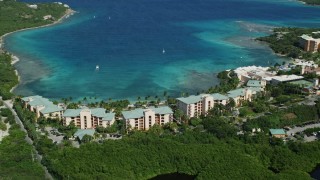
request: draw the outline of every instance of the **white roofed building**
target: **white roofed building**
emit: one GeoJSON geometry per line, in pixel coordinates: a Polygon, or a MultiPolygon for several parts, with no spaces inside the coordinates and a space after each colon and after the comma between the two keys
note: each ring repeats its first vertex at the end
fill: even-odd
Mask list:
{"type": "Polygon", "coordinates": [[[243,82],[246,82],[251,79],[260,80],[266,79],[272,77],[276,75],[276,72],[274,72],[268,71],[269,67],[253,66],[249,66],[245,67],[240,67],[234,70],[234,71],[237,75],[238,79],[243,82]]]}
{"type": "Polygon", "coordinates": [[[303,76],[293,75],[282,75],[280,76],[276,76],[272,77],[271,82],[272,84],[276,84],[284,82],[294,81],[295,80],[299,80],[304,78],[303,76]]]}

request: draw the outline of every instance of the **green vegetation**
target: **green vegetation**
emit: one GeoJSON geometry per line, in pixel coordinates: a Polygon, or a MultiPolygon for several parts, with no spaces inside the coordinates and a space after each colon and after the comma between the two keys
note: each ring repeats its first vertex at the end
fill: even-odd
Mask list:
{"type": "Polygon", "coordinates": [[[208,91],[208,93],[225,93],[231,90],[236,89],[238,84],[239,84],[239,79],[238,79],[236,74],[232,71],[223,71],[219,73],[218,73],[217,77],[218,77],[220,81],[220,85],[219,86],[211,87],[208,91]]]}
{"type": "MultiPolygon", "coordinates": [[[[44,157],[43,161],[53,176],[58,179],[147,179],[162,174],[177,172],[193,175],[197,175],[197,179],[215,179],[219,177],[230,179],[259,177],[261,179],[310,179],[309,173],[320,161],[319,153],[320,145],[319,141],[307,143],[289,141],[285,144],[281,141],[270,144],[268,132],[268,127],[274,128],[283,126],[290,116],[285,116],[292,110],[281,110],[270,107],[269,102],[264,102],[262,98],[246,105],[250,109],[257,111],[257,106],[263,106],[272,112],[268,115],[264,115],[256,119],[249,119],[245,126],[243,135],[237,135],[238,128],[233,124],[233,118],[216,116],[214,110],[209,112],[207,117],[190,119],[193,129],[186,124],[177,126],[174,122],[163,127],[155,126],[147,132],[134,131],[117,141],[107,140],[99,143],[92,141],[92,137],[85,137],[80,148],[73,148],[69,140],[64,140],[62,144],[56,145],[49,139],[34,130],[34,113],[22,109],[19,103],[15,103],[16,110],[26,126],[30,137],[34,140],[37,149],[44,157]],[[250,129],[260,127],[264,127],[262,132],[253,136],[250,129]]],[[[299,113],[304,109],[312,109],[308,113],[317,113],[318,109],[298,105],[295,110],[299,113]]],[[[304,114],[292,116],[303,123],[305,119],[300,119],[304,114]]],[[[102,128],[98,128],[99,132],[103,133],[107,132],[102,128]]],[[[281,91],[286,92],[286,88],[281,91]]]]}
{"type": "Polygon", "coordinates": [[[305,4],[316,5],[320,5],[320,0],[299,0],[301,1],[307,3],[305,4]]]}
{"type": "MultiPolygon", "coordinates": [[[[44,179],[44,172],[39,163],[35,159],[35,154],[32,149],[32,146],[28,144],[25,140],[26,134],[20,130],[20,126],[15,123],[14,119],[9,121],[11,125],[9,132],[9,136],[4,137],[0,143],[0,179],[44,179]]],[[[4,111],[8,119],[14,115],[9,111],[8,113],[7,109],[2,109],[2,114],[4,111]]],[[[7,128],[5,124],[0,121],[0,129],[4,131],[4,127],[7,128]]]]}
{"type": "Polygon", "coordinates": [[[320,53],[318,52],[314,53],[302,51],[304,50],[299,47],[299,36],[306,34],[313,36],[312,33],[313,32],[319,31],[319,29],[308,28],[297,28],[285,27],[283,28],[276,28],[274,29],[274,33],[268,36],[264,37],[257,38],[257,40],[263,41],[268,43],[270,47],[275,53],[279,53],[280,54],[285,55],[288,57],[297,58],[301,58],[309,60],[316,60],[314,61],[320,60],[320,53]]]}
{"type": "MultiPolygon", "coordinates": [[[[21,2],[17,2],[13,0],[5,0],[0,2],[0,36],[1,36],[7,33],[26,28],[36,27],[39,26],[49,24],[63,16],[65,13],[67,8],[63,7],[63,6],[56,3],[46,3],[38,4],[38,8],[36,9],[29,8],[26,3],[21,2]],[[43,16],[51,14],[53,18],[49,20],[43,20],[43,16]]],[[[12,60],[11,55],[7,53],[3,53],[0,49],[0,94],[5,100],[10,99],[13,95],[10,91],[14,86],[18,84],[18,79],[15,73],[14,68],[11,64],[12,60]]]]}
{"type": "Polygon", "coordinates": [[[11,64],[12,59],[10,54],[4,53],[2,54],[0,54],[0,96],[2,96],[4,100],[9,99],[14,95],[9,91],[17,84],[18,84],[18,78],[16,75],[14,67],[11,64]]]}
{"type": "Polygon", "coordinates": [[[35,27],[43,25],[49,24],[63,16],[67,8],[66,8],[61,5],[54,3],[45,3],[37,4],[39,8],[35,9],[29,8],[26,3],[21,2],[17,2],[14,0],[5,0],[0,3],[0,25],[1,23],[0,30],[0,37],[6,33],[15,31],[21,29],[35,27]],[[48,20],[44,20],[42,17],[46,15],[52,15],[53,19],[48,20]]]}
{"type": "MultiPolygon", "coordinates": [[[[6,124],[1,121],[1,119],[0,119],[0,130],[5,131],[7,130],[7,127],[6,124]]],[[[0,117],[1,118],[1,117],[0,117]]]]}

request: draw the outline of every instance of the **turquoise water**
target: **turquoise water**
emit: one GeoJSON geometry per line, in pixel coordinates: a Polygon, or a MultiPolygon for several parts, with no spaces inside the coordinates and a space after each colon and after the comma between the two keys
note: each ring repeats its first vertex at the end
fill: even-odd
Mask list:
{"type": "MultiPolygon", "coordinates": [[[[170,96],[177,96],[182,92],[197,93],[217,84],[216,73],[223,70],[250,65],[265,65],[285,60],[275,56],[268,47],[251,39],[270,33],[272,28],[276,26],[286,26],[319,27],[320,12],[318,7],[306,6],[294,1],[232,0],[135,0],[131,1],[119,0],[115,1],[97,0],[93,1],[86,0],[66,1],[74,10],[79,12],[62,23],[54,26],[15,33],[5,38],[5,48],[19,57],[20,61],[16,66],[21,76],[21,83],[14,92],[23,95],[39,94],[51,98],[73,97],[73,99],[79,99],[83,97],[98,97],[102,99],[129,99],[134,100],[138,97],[161,95],[166,90],[170,96]],[[98,72],[95,68],[97,64],[100,68],[98,72]]],[[[31,2],[44,2],[40,0],[31,2]]]]}

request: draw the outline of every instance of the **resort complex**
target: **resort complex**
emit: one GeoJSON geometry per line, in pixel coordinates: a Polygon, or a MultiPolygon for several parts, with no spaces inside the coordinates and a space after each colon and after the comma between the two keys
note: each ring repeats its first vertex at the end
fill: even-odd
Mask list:
{"type": "MultiPolygon", "coordinates": [[[[126,1],[103,1],[94,3],[80,0],[70,2],[80,13],[55,27],[43,28],[61,22],[76,12],[62,2],[46,3],[42,0],[37,3],[8,0],[0,0],[0,179],[193,179],[300,179],[320,179],[320,84],[320,28],[310,28],[272,27],[265,22],[280,25],[289,20],[297,20],[296,25],[309,24],[313,27],[320,14],[319,7],[310,8],[299,2],[287,2],[241,1],[225,0],[218,3],[209,1],[183,1],[179,0],[165,1],[150,0],[143,5],[126,1]],[[266,45],[261,45],[259,41],[267,42],[274,53],[266,45]],[[269,36],[257,38],[261,33],[269,36]],[[16,35],[10,33],[24,30],[16,35]],[[34,31],[28,29],[42,27],[34,31]],[[15,52],[16,56],[7,52],[15,52]]],[[[320,4],[320,0],[302,0],[303,2],[320,4]]]]}
{"type": "Polygon", "coordinates": [[[36,113],[36,117],[38,118],[41,116],[45,117],[46,118],[54,118],[61,119],[62,117],[63,109],[57,105],[53,104],[51,101],[46,98],[44,98],[41,96],[28,96],[30,97],[26,97],[22,98],[25,108],[29,109],[31,111],[36,113]]]}
{"type": "Polygon", "coordinates": [[[154,108],[156,107],[150,107],[146,109],[142,109],[140,108],[129,111],[123,111],[122,113],[124,121],[127,129],[146,130],[150,129],[150,128],[156,124],[162,126],[165,124],[173,121],[173,112],[169,107],[165,106],[161,107],[154,108]]]}
{"type": "Polygon", "coordinates": [[[63,124],[66,126],[71,125],[69,124],[73,122],[75,126],[81,129],[90,129],[95,128],[99,126],[106,128],[106,127],[110,127],[115,121],[115,113],[106,113],[106,110],[102,108],[95,108],[93,109],[85,108],[83,109],[69,109],[65,110],[62,116],[63,118],[63,124]]]}

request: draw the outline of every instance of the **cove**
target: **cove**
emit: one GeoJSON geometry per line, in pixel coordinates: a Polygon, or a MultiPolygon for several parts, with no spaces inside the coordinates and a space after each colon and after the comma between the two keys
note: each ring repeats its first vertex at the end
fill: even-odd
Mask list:
{"type": "MultiPolygon", "coordinates": [[[[21,76],[21,82],[14,92],[19,95],[27,96],[36,94],[57,99],[71,97],[75,100],[79,100],[85,97],[97,97],[101,100],[114,99],[124,99],[135,100],[139,97],[154,96],[163,97],[164,92],[173,97],[180,96],[182,92],[192,94],[204,91],[210,87],[219,84],[215,74],[223,70],[236,68],[240,66],[256,65],[267,66],[287,60],[277,56],[264,44],[254,41],[254,38],[269,34],[275,26],[287,26],[314,27],[319,26],[320,12],[318,7],[307,6],[297,2],[283,0],[279,1],[271,0],[267,1],[257,0],[191,0],[187,2],[180,0],[138,0],[130,1],[124,0],[110,1],[98,0],[92,1],[86,0],[66,1],[77,13],[58,25],[27,31],[12,34],[4,39],[6,49],[20,58],[19,62],[15,65],[21,76]],[[96,65],[100,67],[97,71],[96,65]]],[[[26,2],[48,2],[44,0],[26,0],[26,2]]]]}

